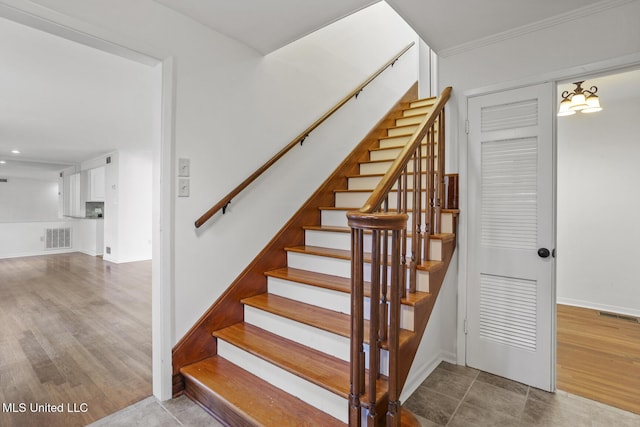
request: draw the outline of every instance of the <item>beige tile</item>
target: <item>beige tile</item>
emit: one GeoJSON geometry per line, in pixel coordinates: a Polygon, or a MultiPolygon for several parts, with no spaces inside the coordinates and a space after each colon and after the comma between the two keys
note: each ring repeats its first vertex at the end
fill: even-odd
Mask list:
{"type": "Polygon", "coordinates": [[[587,427],[591,426],[591,407],[573,399],[567,399],[561,396],[555,395],[550,395],[546,402],[535,397],[528,399],[522,417],[523,426],[565,427],[563,426],[582,427],[587,427]]]}
{"type": "Polygon", "coordinates": [[[177,419],[167,412],[153,396],[146,399],[93,423],[88,427],[120,427],[143,426],[166,427],[182,427],[177,419]]]}
{"type": "Polygon", "coordinates": [[[167,410],[185,426],[194,427],[220,427],[224,426],[198,405],[187,397],[184,395],[174,399],[160,403],[167,410]]]}
{"type": "Polygon", "coordinates": [[[441,368],[437,368],[423,383],[421,386],[459,400],[463,398],[469,389],[474,380],[474,377],[456,373],[446,369],[441,368]]]}
{"type": "Polygon", "coordinates": [[[479,372],[478,376],[476,377],[476,381],[480,381],[489,384],[526,396],[529,388],[527,385],[514,381],[498,376],[485,372],[479,372]]]}
{"type": "Polygon", "coordinates": [[[464,366],[448,363],[450,362],[442,361],[436,369],[449,371],[457,374],[467,376],[475,379],[480,371],[476,370],[476,369],[464,366]]]}
{"type": "Polygon", "coordinates": [[[524,410],[526,400],[526,396],[518,393],[514,392],[489,384],[478,381],[475,381],[472,386],[463,402],[495,412],[500,412],[513,417],[519,418],[524,410]]]}
{"type": "Polygon", "coordinates": [[[480,407],[467,403],[463,403],[455,414],[451,421],[447,426],[450,427],[520,427],[520,423],[519,419],[499,411],[496,411],[486,407],[480,407]]]}
{"type": "Polygon", "coordinates": [[[420,386],[404,404],[406,407],[416,415],[426,419],[437,425],[446,425],[450,419],[459,404],[459,400],[439,393],[425,387],[420,386]]]}

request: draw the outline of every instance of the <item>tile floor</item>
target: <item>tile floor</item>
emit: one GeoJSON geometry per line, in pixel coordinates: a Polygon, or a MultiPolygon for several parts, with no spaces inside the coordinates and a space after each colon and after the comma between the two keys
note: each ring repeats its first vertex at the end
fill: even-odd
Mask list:
{"type": "MultiPolygon", "coordinates": [[[[551,394],[524,385],[473,369],[442,362],[405,403],[406,407],[416,414],[424,427],[446,426],[451,427],[526,427],[534,426],[555,427],[640,427],[640,416],[562,392],[551,394]]],[[[92,427],[115,427],[146,426],[168,427],[181,426],[191,427],[210,426],[222,426],[190,400],[183,396],[167,402],[160,402],[151,397],[90,425],[92,427]]]]}

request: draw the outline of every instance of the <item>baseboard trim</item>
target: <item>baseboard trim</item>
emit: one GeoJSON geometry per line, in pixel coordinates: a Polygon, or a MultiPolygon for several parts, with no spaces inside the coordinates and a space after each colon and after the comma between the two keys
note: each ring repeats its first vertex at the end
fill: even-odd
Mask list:
{"type": "Polygon", "coordinates": [[[438,366],[441,362],[445,361],[452,364],[457,364],[456,354],[451,352],[440,352],[428,363],[422,366],[415,375],[409,377],[406,382],[400,397],[400,401],[402,402],[406,401],[438,366]]]}
{"type": "Polygon", "coordinates": [[[557,298],[557,304],[561,304],[566,305],[608,312],[624,315],[635,317],[640,317],[640,310],[632,308],[615,306],[574,299],[566,298],[557,298]]]}

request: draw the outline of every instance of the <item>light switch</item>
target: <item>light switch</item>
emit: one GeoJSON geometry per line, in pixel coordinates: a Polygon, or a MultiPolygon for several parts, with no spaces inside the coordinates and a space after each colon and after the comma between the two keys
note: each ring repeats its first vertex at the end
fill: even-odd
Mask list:
{"type": "Polygon", "coordinates": [[[189,179],[185,178],[180,178],[178,181],[178,197],[189,197],[190,188],[190,184],[189,179]]]}
{"type": "Polygon", "coordinates": [[[189,177],[190,175],[190,159],[184,158],[180,158],[178,164],[178,176],[181,177],[189,177]]]}

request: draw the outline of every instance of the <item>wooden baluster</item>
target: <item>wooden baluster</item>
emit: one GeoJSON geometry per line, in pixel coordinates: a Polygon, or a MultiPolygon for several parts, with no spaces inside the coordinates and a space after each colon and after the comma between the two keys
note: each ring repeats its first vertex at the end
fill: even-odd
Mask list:
{"type": "MultiPolygon", "coordinates": [[[[406,268],[407,260],[407,241],[408,235],[407,230],[405,227],[401,232],[401,260],[402,268],[400,273],[401,275],[401,282],[403,285],[403,298],[406,294],[407,270],[406,268]]],[[[401,180],[403,189],[402,193],[402,200],[398,200],[398,212],[405,214],[408,212],[407,203],[408,205],[408,166],[405,167],[399,180],[401,180]]]]}
{"type": "MultiPolygon", "coordinates": [[[[385,229],[382,234],[383,242],[382,258],[383,262],[380,268],[382,273],[381,296],[379,307],[379,326],[380,336],[382,341],[386,340],[387,334],[387,323],[388,313],[387,304],[388,282],[388,276],[387,272],[388,264],[388,233],[385,229]]],[[[387,196],[384,205],[384,213],[388,212],[389,201],[387,196]]],[[[374,305],[370,306],[374,308],[374,305]]]]}
{"type": "Polygon", "coordinates": [[[422,227],[421,221],[422,217],[422,169],[422,144],[419,144],[414,156],[417,161],[414,161],[413,180],[413,205],[412,209],[413,215],[412,255],[411,273],[409,285],[409,293],[416,293],[417,275],[417,265],[421,263],[422,259],[421,235],[422,227]]]}
{"type": "Polygon", "coordinates": [[[439,154],[438,161],[439,159],[438,176],[438,196],[435,215],[437,227],[434,233],[441,233],[441,214],[445,191],[445,176],[444,172],[445,168],[445,140],[444,136],[445,130],[445,113],[443,109],[439,116],[438,125],[438,148],[439,154]]]}
{"type": "Polygon", "coordinates": [[[389,349],[389,380],[388,398],[389,398],[386,422],[387,427],[399,427],[401,419],[399,395],[400,393],[398,380],[399,362],[398,358],[399,354],[400,312],[400,307],[402,291],[401,288],[399,271],[400,267],[400,249],[398,243],[400,230],[396,229],[392,231],[391,291],[390,306],[390,330],[388,343],[389,349]]]}
{"type": "Polygon", "coordinates": [[[425,197],[426,197],[426,211],[425,216],[426,220],[424,246],[424,261],[429,260],[430,256],[430,244],[429,244],[433,221],[432,216],[433,186],[433,178],[435,171],[435,138],[434,129],[433,127],[429,129],[427,136],[428,155],[427,166],[425,197]]]}
{"type": "Polygon", "coordinates": [[[364,353],[363,349],[364,321],[363,304],[364,306],[364,294],[363,290],[364,280],[363,269],[364,265],[363,252],[363,229],[352,228],[352,270],[351,274],[352,280],[351,301],[351,383],[349,401],[349,425],[353,427],[361,427],[361,408],[360,397],[364,389],[364,353]]]}
{"type": "MultiPolygon", "coordinates": [[[[419,222],[419,215],[416,215],[415,206],[417,202],[417,198],[415,192],[415,186],[412,190],[412,201],[413,205],[412,210],[411,241],[411,254],[409,274],[409,290],[410,292],[412,285],[410,284],[415,283],[417,276],[417,264],[416,255],[417,251],[416,244],[417,240],[415,237],[416,230],[418,226],[419,222]]],[[[414,154],[413,161],[413,172],[414,176],[417,169],[418,160],[414,154]]]]}
{"type": "MultiPolygon", "coordinates": [[[[376,387],[379,374],[380,360],[378,334],[379,329],[378,306],[380,298],[380,287],[381,265],[383,266],[387,263],[381,261],[381,255],[380,240],[381,232],[375,228],[372,232],[371,288],[370,305],[369,353],[368,400],[369,407],[368,410],[367,423],[368,427],[374,427],[376,420],[376,387]]],[[[386,233],[385,229],[382,234],[386,233]]]]}

